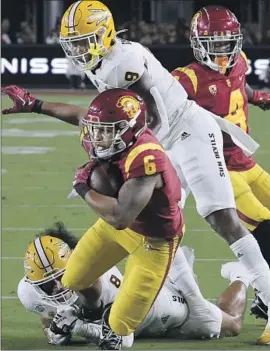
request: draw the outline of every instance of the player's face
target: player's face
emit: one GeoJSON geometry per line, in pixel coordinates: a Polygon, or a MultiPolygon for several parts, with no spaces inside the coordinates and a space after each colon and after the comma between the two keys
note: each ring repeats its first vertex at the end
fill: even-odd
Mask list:
{"type": "Polygon", "coordinates": [[[95,149],[100,150],[109,149],[112,144],[114,140],[114,130],[113,126],[94,126],[92,127],[91,136],[91,141],[93,142],[95,149]]]}
{"type": "Polygon", "coordinates": [[[66,289],[62,286],[61,281],[62,275],[58,277],[57,278],[47,282],[41,285],[40,284],[40,288],[48,295],[51,296],[55,295],[64,291],[66,289]]]}
{"type": "Polygon", "coordinates": [[[100,51],[100,46],[97,42],[96,36],[93,33],[83,38],[71,39],[65,41],[61,40],[61,44],[67,56],[71,58],[80,66],[86,68],[89,64],[91,67],[96,64],[99,59],[100,51]]]}

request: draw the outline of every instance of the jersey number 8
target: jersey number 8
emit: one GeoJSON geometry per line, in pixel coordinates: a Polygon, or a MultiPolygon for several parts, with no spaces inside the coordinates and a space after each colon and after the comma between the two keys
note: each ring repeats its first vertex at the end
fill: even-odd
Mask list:
{"type": "Polygon", "coordinates": [[[120,279],[115,276],[116,275],[111,275],[110,278],[110,282],[117,288],[119,288],[120,287],[121,283],[120,279]]]}

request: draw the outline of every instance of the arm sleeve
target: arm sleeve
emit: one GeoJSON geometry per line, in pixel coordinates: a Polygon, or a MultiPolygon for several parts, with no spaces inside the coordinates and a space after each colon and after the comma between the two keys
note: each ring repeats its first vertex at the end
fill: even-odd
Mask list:
{"type": "Polygon", "coordinates": [[[184,88],[186,91],[190,99],[194,100],[197,92],[198,86],[198,79],[196,74],[194,70],[190,68],[186,67],[179,67],[172,71],[171,73],[179,82],[184,88]]]}
{"type": "Polygon", "coordinates": [[[115,88],[127,88],[141,78],[144,72],[145,67],[144,66],[144,61],[142,56],[136,55],[131,55],[130,53],[123,56],[119,63],[113,68],[108,76],[107,80],[107,84],[115,88]]]}
{"type": "Polygon", "coordinates": [[[142,151],[132,159],[128,160],[128,157],[126,162],[130,162],[129,167],[125,167],[126,173],[126,179],[136,178],[141,177],[149,176],[164,172],[168,166],[167,164],[168,160],[166,156],[165,152],[159,144],[156,144],[157,148],[155,148],[155,144],[149,145],[149,149],[142,151]]]}
{"type": "Polygon", "coordinates": [[[47,305],[44,302],[38,295],[32,286],[23,279],[22,279],[19,284],[17,290],[17,294],[19,299],[27,311],[35,313],[41,316],[42,317],[51,319],[52,315],[56,313],[56,309],[51,306],[47,305]]]}

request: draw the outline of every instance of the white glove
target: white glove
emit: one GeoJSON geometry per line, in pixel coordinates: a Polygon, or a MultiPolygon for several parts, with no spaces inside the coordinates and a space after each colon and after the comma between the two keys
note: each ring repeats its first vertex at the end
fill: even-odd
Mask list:
{"type": "Polygon", "coordinates": [[[44,332],[47,337],[48,341],[49,344],[56,345],[67,345],[69,342],[71,338],[71,334],[69,335],[56,334],[49,329],[51,328],[46,328],[45,327],[44,332]]]}
{"type": "Polygon", "coordinates": [[[62,336],[71,336],[71,333],[76,322],[78,318],[78,312],[74,307],[68,306],[62,306],[57,308],[57,312],[50,325],[50,331],[54,333],[55,334],[62,336]]]}

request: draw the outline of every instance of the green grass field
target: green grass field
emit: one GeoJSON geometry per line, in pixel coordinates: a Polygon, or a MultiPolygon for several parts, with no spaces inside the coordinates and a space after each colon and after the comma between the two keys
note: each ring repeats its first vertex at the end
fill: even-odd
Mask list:
{"type": "MultiPolygon", "coordinates": [[[[43,335],[38,316],[25,311],[16,296],[17,285],[23,274],[23,256],[28,243],[39,230],[59,220],[63,221],[79,238],[95,219],[81,199],[67,199],[76,167],[86,162],[86,155],[80,147],[77,128],[44,116],[31,114],[18,115],[2,116],[2,349],[53,349],[47,343],[43,335]]],[[[195,249],[196,258],[195,269],[203,293],[208,299],[213,299],[228,285],[220,276],[220,265],[234,257],[227,246],[196,213],[193,199],[190,198],[185,209],[187,231],[183,243],[195,249]]],[[[143,340],[135,342],[134,349],[260,349],[254,344],[264,327],[263,322],[252,319],[247,308],[243,331],[239,337],[220,340],[189,342],[162,340],[143,340]]],[[[252,134],[262,146],[256,155],[256,159],[266,170],[270,171],[269,133],[270,127],[269,112],[262,112],[258,108],[250,107],[250,122],[252,134]]],[[[64,101],[87,106],[90,98],[74,94],[70,95],[38,96],[49,101],[64,101]]],[[[77,340],[68,349],[90,349],[82,340],[77,340]]],[[[5,107],[11,104],[5,96],[1,102],[5,107]]],[[[249,290],[249,299],[253,297],[253,291],[249,290]]]]}

